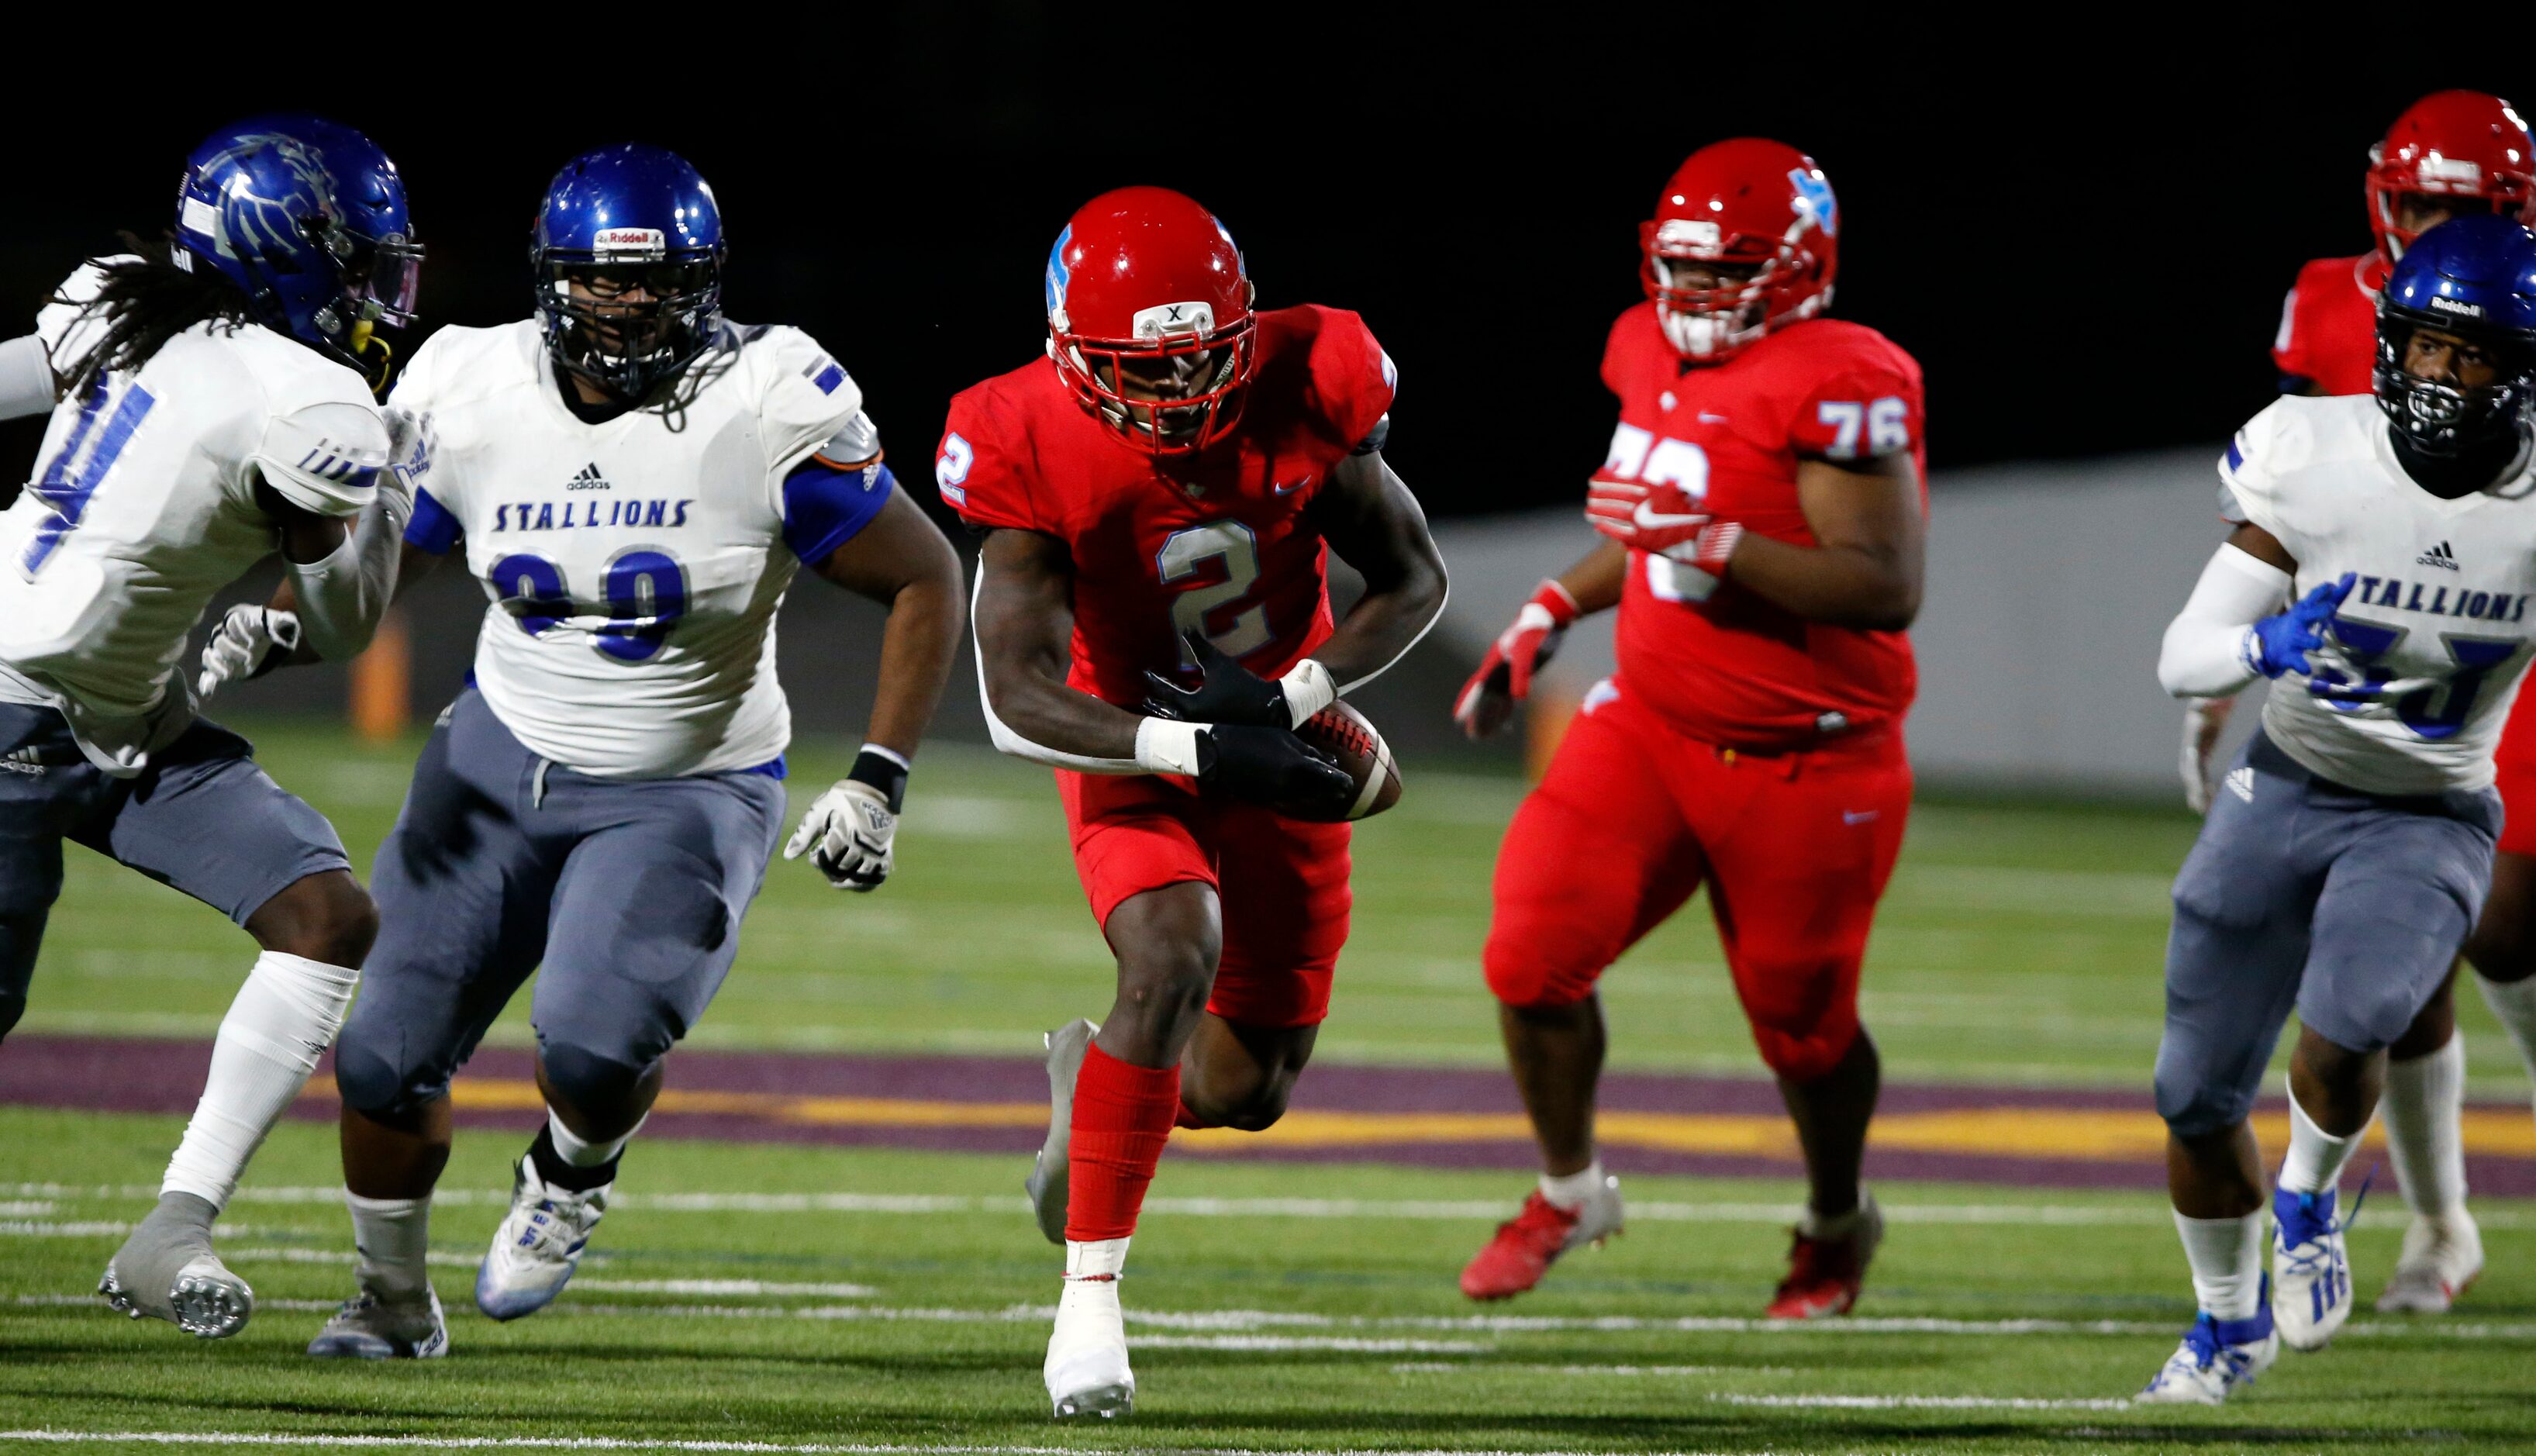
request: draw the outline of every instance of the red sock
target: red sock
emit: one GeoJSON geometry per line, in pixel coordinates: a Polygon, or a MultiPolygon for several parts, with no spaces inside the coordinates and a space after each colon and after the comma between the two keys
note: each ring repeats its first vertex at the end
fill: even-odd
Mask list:
{"type": "Polygon", "coordinates": [[[1114,1059],[1094,1044],[1079,1072],[1072,1106],[1066,1236],[1074,1242],[1129,1237],[1178,1109],[1179,1069],[1176,1064],[1160,1070],[1139,1067],[1114,1059]]]}

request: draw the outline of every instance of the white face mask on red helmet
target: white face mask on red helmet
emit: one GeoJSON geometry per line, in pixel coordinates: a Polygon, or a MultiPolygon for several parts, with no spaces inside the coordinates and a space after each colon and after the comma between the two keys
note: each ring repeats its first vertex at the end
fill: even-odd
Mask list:
{"type": "Polygon", "coordinates": [[[1717,143],[1692,154],[1670,181],[1652,219],[1642,225],[1642,282],[1669,342],[1688,360],[1720,362],[1781,326],[1815,316],[1828,306],[1837,266],[1838,207],[1827,180],[1809,158],[1785,144],[1749,138],[1717,143]],[[1708,281],[1694,287],[1680,277],[1693,270],[1709,273],[1708,281]]]}

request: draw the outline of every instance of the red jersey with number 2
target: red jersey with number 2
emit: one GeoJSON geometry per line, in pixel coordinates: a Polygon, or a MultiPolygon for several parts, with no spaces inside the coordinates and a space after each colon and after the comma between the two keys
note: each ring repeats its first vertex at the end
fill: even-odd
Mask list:
{"type": "Polygon", "coordinates": [[[1336,465],[1372,432],[1393,399],[1393,367],[1358,314],[1304,304],[1257,314],[1257,367],[1234,434],[1195,457],[1158,463],[1088,414],[1046,357],[963,391],[953,399],[936,463],[936,482],[945,501],[972,526],[1037,531],[1067,542],[1073,555],[1075,619],[1069,685],[1130,710],[1143,701],[1145,669],[1169,670],[1185,661],[1180,634],[1196,629],[1264,677],[1280,676],[1331,633],[1324,543],[1304,514],[1336,465]]]}
{"type": "Polygon", "coordinates": [[[2326,396],[2371,394],[2376,353],[2376,303],[2387,270],[2377,253],[2314,260],[2304,266],[2287,297],[2271,355],[2286,389],[2296,388],[2292,381],[2307,381],[2326,396]]]}
{"type": "MultiPolygon", "coordinates": [[[[1620,420],[1599,477],[1678,484],[1704,510],[1758,535],[1804,546],[1816,545],[1797,497],[1796,475],[1801,458],[1852,463],[1906,450],[1924,470],[1922,372],[1913,357],[1871,329],[1840,319],[1817,319],[1773,332],[1721,363],[1688,367],[1663,334],[1650,301],[1624,312],[1610,334],[1601,376],[1620,401],[1620,420]]],[[[1676,578],[1691,570],[1659,555],[1632,550],[1616,632],[1620,686],[1688,734],[1731,746],[1800,746],[1818,736],[1897,726],[1916,694],[1916,666],[1905,635],[1808,622],[1727,581],[1703,602],[1685,600],[1676,578]]]]}

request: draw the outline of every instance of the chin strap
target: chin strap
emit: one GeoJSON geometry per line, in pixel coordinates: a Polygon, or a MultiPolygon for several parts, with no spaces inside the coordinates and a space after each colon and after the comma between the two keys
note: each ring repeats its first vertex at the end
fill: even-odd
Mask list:
{"type": "Polygon", "coordinates": [[[348,343],[348,351],[364,366],[366,383],[374,396],[385,398],[395,351],[387,340],[376,333],[373,320],[363,319],[353,324],[348,343]],[[375,355],[375,366],[371,365],[371,355],[375,355]]]}

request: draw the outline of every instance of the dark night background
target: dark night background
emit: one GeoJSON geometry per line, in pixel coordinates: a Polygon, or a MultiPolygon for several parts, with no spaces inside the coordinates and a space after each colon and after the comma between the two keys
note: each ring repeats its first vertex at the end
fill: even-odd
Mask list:
{"type": "MultiPolygon", "coordinates": [[[[425,323],[494,324],[525,313],[527,224],[548,175],[580,149],[634,138],[679,149],[715,183],[733,247],[728,305],[736,319],[802,324],[855,370],[903,471],[920,485],[949,395],[1039,350],[1042,260],[1064,217],[1095,191],[1134,181],[1174,185],[1215,208],[1245,251],[1265,305],[1321,301],[1362,311],[1403,371],[1391,457],[1434,514],[1484,512],[1571,499],[1602,452],[1613,409],[1594,372],[1609,320],[1636,297],[1635,228],[1673,165],[1706,140],[1758,132],[1809,149],[1832,176],[1844,217],[1838,313],[1886,331],[1927,366],[1934,472],[1985,462],[2219,441],[2264,399],[2280,296],[2303,259],[2369,246],[2360,194],[2366,148],[2410,98],[2441,86],[2530,92],[2525,68],[2444,59],[2434,76],[2374,64],[2357,40],[2302,57],[2273,25],[2203,21],[2187,39],[2110,32],[2008,53],[1918,27],[1873,33],[1810,10],[1713,11],[1703,39],[1657,12],[1536,7],[1520,22],[1385,23],[1378,5],[1208,35],[1093,24],[1104,12],[1005,5],[836,10],[810,29],[744,24],[759,56],[724,55],[700,22],[629,28],[589,48],[548,46],[523,25],[487,24],[476,48],[352,66],[368,79],[333,97],[255,90],[251,72],[219,87],[144,89],[13,156],[8,226],[0,231],[0,330],[23,331],[42,294],[121,227],[163,227],[181,156],[209,128],[259,106],[312,105],[367,129],[401,164],[426,244],[425,323]]],[[[42,421],[0,426],[0,479],[24,479],[42,421]]]]}

